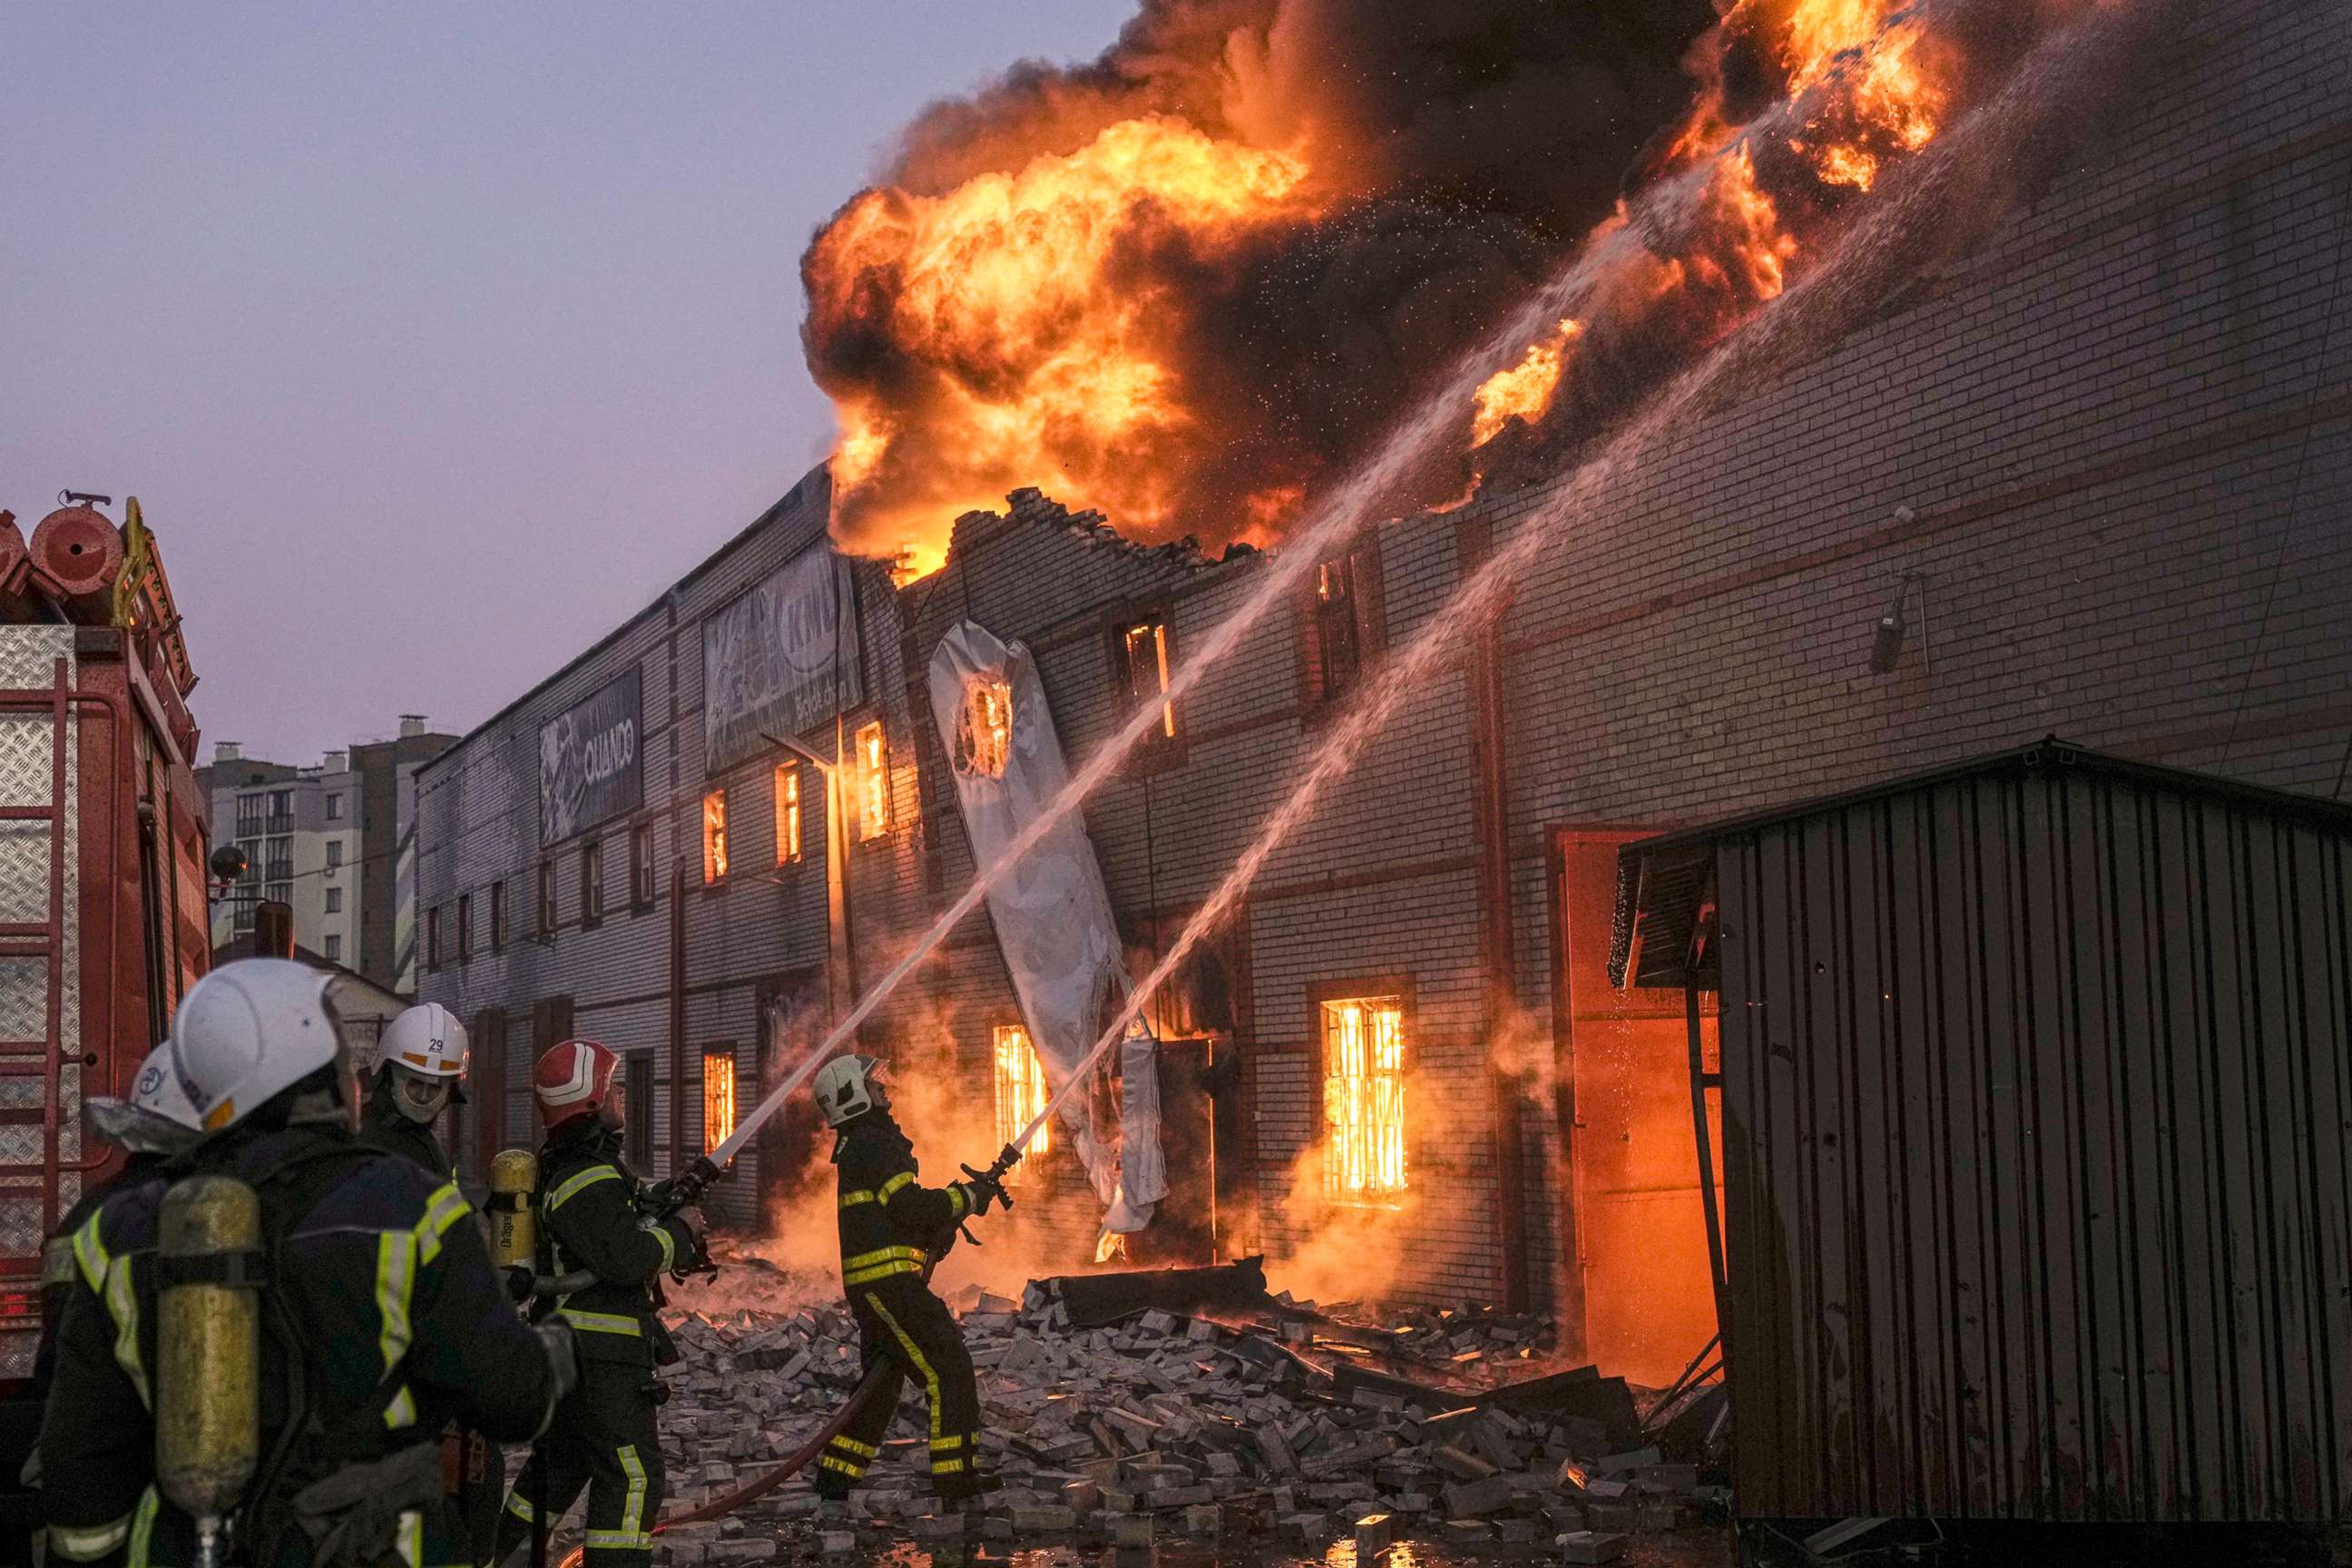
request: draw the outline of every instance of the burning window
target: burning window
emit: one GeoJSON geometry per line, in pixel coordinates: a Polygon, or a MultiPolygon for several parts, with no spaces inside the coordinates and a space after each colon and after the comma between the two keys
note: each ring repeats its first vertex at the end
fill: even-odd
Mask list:
{"type": "Polygon", "coordinates": [[[954,740],[955,762],[959,773],[1002,779],[1009,763],[1012,718],[1011,685],[1003,679],[978,677],[967,682],[963,707],[959,716],[954,740]]]}
{"type": "Polygon", "coordinates": [[[730,865],[726,795],[723,788],[707,793],[703,802],[703,861],[706,884],[715,883],[727,877],[730,865]]]}
{"type": "MultiPolygon", "coordinates": [[[[1024,1028],[1017,1024],[996,1026],[993,1036],[993,1077],[997,1140],[1000,1145],[1011,1143],[1046,1105],[1049,1096],[1041,1063],[1024,1028]]],[[[1042,1126],[1013,1171],[1018,1172],[1030,1155],[1041,1155],[1051,1151],[1051,1123],[1042,1126]]]]}
{"type": "Polygon", "coordinates": [[[889,772],[887,742],[883,724],[878,720],[861,728],[856,737],[856,765],[859,811],[859,837],[869,841],[887,832],[890,825],[889,772]]]}
{"type": "MultiPolygon", "coordinates": [[[[734,1132],[737,1119],[735,1062],[732,1047],[706,1049],[703,1060],[704,1153],[709,1153],[734,1132]]],[[[639,1113],[650,1120],[650,1107],[639,1113]]]]}
{"type": "Polygon", "coordinates": [[[772,777],[776,856],[777,864],[782,865],[801,860],[803,852],[800,770],[797,764],[786,763],[775,766],[772,777]]]}
{"type": "Polygon", "coordinates": [[[1322,1004],[1326,1141],[1325,1184],[1327,1197],[1340,1203],[1374,1203],[1403,1191],[1407,1185],[1404,1130],[1403,1012],[1402,997],[1387,996],[1329,1001],[1322,1004]]]}
{"type": "Polygon", "coordinates": [[[1343,694],[1354,685],[1360,667],[1360,646],[1358,633],[1355,573],[1352,559],[1344,556],[1318,565],[1315,591],[1314,626],[1318,680],[1318,697],[1327,700],[1343,694]]]}
{"type": "Polygon", "coordinates": [[[1170,631],[1164,615],[1155,613],[1129,618],[1119,626],[1117,648],[1123,691],[1130,707],[1154,694],[1162,694],[1159,723],[1147,734],[1147,744],[1173,742],[1178,733],[1173,702],[1163,699],[1171,684],[1170,631]]]}

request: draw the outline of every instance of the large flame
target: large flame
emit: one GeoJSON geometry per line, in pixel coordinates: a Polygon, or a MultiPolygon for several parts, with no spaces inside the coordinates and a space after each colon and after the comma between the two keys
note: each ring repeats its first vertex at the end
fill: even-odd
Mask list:
{"type": "Polygon", "coordinates": [[[1383,437],[1432,378],[1583,247],[1607,258],[1557,326],[1510,348],[1463,412],[1458,454],[1383,504],[1420,504],[1538,478],[1662,375],[1779,297],[1843,218],[2050,23],[2096,0],[1609,0],[1539,12],[1511,0],[1404,8],[1379,0],[1141,0],[1119,43],[1087,67],[1024,67],[971,101],[937,106],[916,122],[887,181],[849,201],[803,257],[810,367],[837,406],[835,531],[849,547],[927,571],[942,561],[953,520],[1028,485],[1104,513],[1139,538],[1274,542],[1323,482],[1383,437]]]}
{"type": "MultiPolygon", "coordinates": [[[[1160,240],[1214,247],[1246,228],[1306,212],[1306,166],[1297,153],[1221,142],[1178,120],[1158,115],[1111,123],[1074,153],[1035,156],[1014,174],[982,174],[940,197],[871,189],[847,205],[814,245],[807,266],[813,324],[856,321],[956,370],[946,389],[954,406],[926,430],[958,429],[964,438],[956,449],[926,448],[917,460],[936,467],[939,480],[915,500],[866,517],[862,540],[904,557],[918,574],[937,566],[944,552],[940,523],[1024,483],[1078,495],[1147,527],[1166,518],[1171,503],[1164,464],[1190,421],[1181,386],[1160,346],[1160,327],[1182,303],[1120,275],[1124,248],[1160,240]]],[[[838,493],[854,511],[862,489],[908,437],[886,408],[845,402],[834,473],[838,493]]]]}

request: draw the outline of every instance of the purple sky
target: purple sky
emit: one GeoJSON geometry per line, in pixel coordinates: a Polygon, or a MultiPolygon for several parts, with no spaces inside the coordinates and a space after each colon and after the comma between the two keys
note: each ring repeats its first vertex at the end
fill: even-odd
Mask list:
{"type": "Polygon", "coordinates": [[[0,499],[28,531],[63,487],[138,496],[161,541],[202,682],[193,702],[206,736],[289,762],[391,731],[404,710],[465,730],[631,613],[777,498],[826,447],[830,416],[802,366],[797,258],[812,228],[866,179],[898,126],[927,100],[971,87],[1019,56],[1091,57],[1133,9],[1129,0],[793,0],[790,4],[274,5],[204,4],[0,7],[0,499]]]}

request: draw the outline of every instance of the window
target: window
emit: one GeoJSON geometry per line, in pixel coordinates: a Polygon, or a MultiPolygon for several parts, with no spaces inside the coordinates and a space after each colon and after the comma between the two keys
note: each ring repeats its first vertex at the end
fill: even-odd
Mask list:
{"type": "Polygon", "coordinates": [[[602,877],[601,842],[593,838],[584,840],[581,847],[582,895],[582,919],[583,925],[595,923],[601,921],[604,912],[602,877]]]}
{"type": "Polygon", "coordinates": [[[243,934],[252,931],[256,922],[256,911],[258,900],[258,889],[249,882],[243,882],[236,889],[232,907],[232,931],[236,934],[243,934]]]}
{"type": "MultiPolygon", "coordinates": [[[[1125,617],[1117,624],[1114,644],[1114,664],[1122,699],[1129,712],[1150,695],[1166,693],[1171,683],[1171,656],[1169,629],[1164,613],[1155,611],[1125,617]]],[[[1161,701],[1159,722],[1146,734],[1145,745],[1165,746],[1176,739],[1178,732],[1173,701],[1161,701]]]]}
{"type": "Polygon", "coordinates": [[[472,901],[470,893],[458,896],[457,907],[457,955],[460,963],[469,960],[472,939],[472,901]]]}
{"type": "Polygon", "coordinates": [[[867,842],[886,833],[889,827],[890,807],[887,747],[883,724],[878,720],[861,728],[856,733],[856,785],[859,806],[859,838],[867,842]]]}
{"type": "Polygon", "coordinates": [[[803,823],[800,787],[800,767],[793,763],[775,766],[772,782],[774,805],[776,860],[779,865],[800,861],[803,852],[803,823]]]}
{"type": "Polygon", "coordinates": [[[732,1046],[706,1048],[703,1058],[703,1153],[709,1154],[733,1132],[736,1125],[735,1062],[732,1046]]]}
{"type": "Polygon", "coordinates": [[[291,832],[293,817],[292,790],[276,790],[268,794],[268,830],[274,833],[291,832]]]}
{"type": "Polygon", "coordinates": [[[261,791],[239,795],[236,807],[236,836],[242,839],[258,838],[265,831],[264,817],[266,795],[261,791]]]}
{"type": "Polygon", "coordinates": [[[267,841],[264,875],[266,880],[278,883],[290,880],[294,873],[293,839],[289,837],[272,837],[267,841]]]}
{"type": "Polygon", "coordinates": [[[640,1051],[625,1056],[625,1086],[628,1111],[625,1135],[625,1156],[639,1174],[651,1172],[654,1155],[652,1130],[656,1117],[653,1059],[650,1053],[640,1051]]]}
{"type": "Polygon", "coordinates": [[[1009,763],[1012,717],[1012,696],[1009,682],[982,676],[968,680],[953,739],[954,763],[959,773],[1002,779],[1009,763]]]}
{"type": "Polygon", "coordinates": [[[331,792],[324,796],[326,819],[331,821],[342,819],[344,812],[344,797],[341,792],[331,792]]]}
{"type": "Polygon", "coordinates": [[[324,909],[327,913],[341,913],[343,908],[342,900],[343,889],[339,888],[327,888],[325,891],[325,900],[324,909]]]}
{"type": "Polygon", "coordinates": [[[1404,1134],[1403,1002],[1398,995],[1328,1000],[1321,1004],[1324,1058],[1325,1185],[1326,1196],[1338,1203],[1377,1203],[1403,1191],[1407,1185],[1404,1134]]]}
{"type": "Polygon", "coordinates": [[[331,870],[341,867],[343,863],[344,845],[339,840],[331,840],[325,844],[325,861],[327,868],[331,870]]]}
{"type": "Polygon", "coordinates": [[[489,889],[490,909],[489,942],[492,952],[501,951],[507,939],[507,915],[504,882],[500,880],[493,883],[489,889]]]}
{"type": "Polygon", "coordinates": [[[704,879],[707,885],[719,882],[728,875],[730,865],[725,791],[723,787],[706,794],[703,803],[703,860],[704,879]]]}
{"type": "Polygon", "coordinates": [[[441,936],[441,910],[437,906],[426,910],[425,962],[428,968],[438,968],[442,963],[441,936]]]}
{"type": "MultiPolygon", "coordinates": [[[[993,1070],[996,1140],[1000,1146],[1011,1143],[1045,1108],[1049,1095],[1041,1063],[1024,1028],[1018,1025],[998,1026],[993,1032],[993,1070]]],[[[1017,1173],[1031,1157],[1050,1152],[1052,1134],[1050,1123],[1041,1127],[1036,1138],[1030,1143],[1013,1172],[1017,1173]]]]}
{"type": "Polygon", "coordinates": [[[537,870],[537,929],[541,936],[551,936],[557,929],[558,918],[556,889],[556,870],[553,861],[541,861],[537,870]]]}
{"type": "Polygon", "coordinates": [[[652,907],[656,898],[656,875],[654,855],[654,828],[651,823],[642,823],[632,827],[630,837],[630,884],[632,907],[640,910],[652,907]]]}
{"type": "Polygon", "coordinates": [[[1314,628],[1318,676],[1318,696],[1327,700],[1342,695],[1353,686],[1360,670],[1360,647],[1358,633],[1353,563],[1346,556],[1318,564],[1316,572],[1314,628]]]}
{"type": "Polygon", "coordinates": [[[341,962],[342,954],[342,938],[338,934],[329,934],[324,939],[324,956],[331,962],[341,962]]]}

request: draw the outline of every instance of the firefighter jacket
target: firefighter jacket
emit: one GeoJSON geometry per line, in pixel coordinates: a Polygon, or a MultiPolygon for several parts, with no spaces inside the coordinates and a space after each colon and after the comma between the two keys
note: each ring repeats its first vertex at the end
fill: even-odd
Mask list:
{"type": "Polygon", "coordinates": [[[656,1314],[659,1277],[664,1271],[683,1268],[696,1258],[694,1235],[682,1219],[656,1220],[639,1212],[644,1190],[620,1157],[618,1135],[591,1117],[581,1117],[557,1130],[541,1152],[540,1237],[551,1252],[543,1271],[560,1276],[586,1270],[595,1282],[560,1299],[557,1311],[574,1328],[582,1359],[647,1365],[676,1362],[678,1354],[656,1314]]]}
{"type": "Polygon", "coordinates": [[[80,1197],[70,1205],[44,1246],[42,1281],[42,1333],[32,1373],[32,1394],[37,1400],[45,1400],[55,1362],[57,1336],[66,1305],[78,1275],[73,1250],[74,1237],[114,1194],[156,1179],[166,1160],[161,1153],[130,1152],[113,1176],[86,1184],[80,1197]]]}
{"type": "Polygon", "coordinates": [[[886,1110],[876,1109],[844,1125],[833,1156],[838,1168],[839,1228],[845,1288],[853,1289],[901,1274],[921,1275],[933,1249],[969,1212],[969,1197],[962,1185],[929,1189],[918,1184],[919,1164],[907,1138],[886,1110]]]}
{"type": "Polygon", "coordinates": [[[430,1125],[417,1122],[399,1110],[391,1079],[391,1068],[380,1067],[371,1084],[362,1116],[362,1140],[380,1150],[413,1161],[443,1181],[455,1176],[454,1162],[446,1155],[430,1125]]]}
{"type": "MultiPolygon", "coordinates": [[[[432,1479],[415,1492],[362,1499],[378,1511],[396,1558],[420,1562],[428,1509],[439,1506],[437,1436],[451,1418],[509,1441],[532,1437],[551,1415],[556,1383],[544,1351],[505,1299],[480,1233],[455,1184],[368,1148],[341,1129],[305,1126],[230,1131],[175,1161],[167,1173],[218,1172],[242,1179],[260,1195],[266,1244],[259,1378],[261,1463],[237,1521],[242,1559],[266,1567],[311,1560],[309,1540],[292,1518],[299,1498],[373,1468],[432,1479]]],[[[51,1563],[185,1563],[193,1553],[193,1522],[160,1497],[153,1472],[160,1273],[157,1243],[164,1180],[118,1192],[73,1237],[78,1279],[67,1303],[40,1444],[51,1563]]]]}

